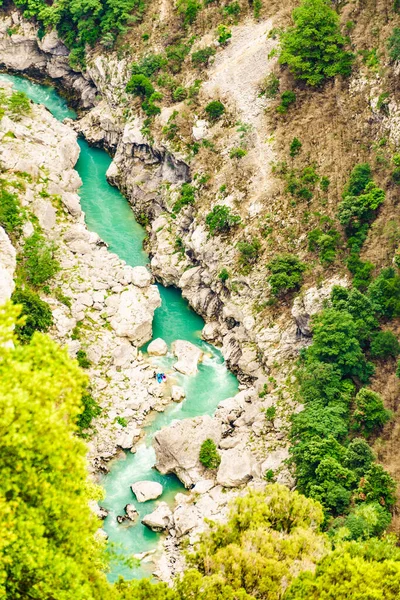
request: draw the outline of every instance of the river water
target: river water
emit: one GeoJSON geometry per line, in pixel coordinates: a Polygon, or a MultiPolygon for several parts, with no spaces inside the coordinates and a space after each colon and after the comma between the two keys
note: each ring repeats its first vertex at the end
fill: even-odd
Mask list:
{"type": "MultiPolygon", "coordinates": [[[[153,326],[153,338],[162,337],[168,344],[177,339],[187,340],[199,346],[208,353],[195,377],[188,377],[172,371],[174,359],[171,355],[153,360],[159,369],[171,374],[186,391],[186,399],[180,404],[173,403],[162,413],[157,413],[150,418],[145,428],[146,435],[134,454],[126,452],[125,457],[113,462],[109,473],[102,478],[101,483],[105,491],[105,499],[100,503],[111,512],[104,522],[104,527],[117,553],[124,557],[156,549],[161,535],[153,532],[141,524],[140,519],[155,509],[157,502],[138,503],[130,489],[132,483],[142,480],[159,481],[163,486],[163,494],[160,499],[169,503],[172,507],[176,493],[185,489],[174,475],[164,476],[153,468],[155,457],[151,443],[154,432],[176,420],[207,414],[211,415],[220,401],[237,393],[238,387],[237,379],[227,370],[222,355],[217,349],[201,340],[200,332],[204,324],[203,319],[192,311],[177,289],[159,286],[162,302],[161,307],[155,311],[153,326]],[[117,523],[116,516],[124,514],[124,506],[128,503],[135,504],[140,516],[136,524],[128,527],[117,523]]],[[[91,230],[96,232],[109,246],[110,250],[132,266],[149,264],[148,255],[143,251],[144,230],[137,222],[127,201],[118,190],[108,184],[105,176],[111,160],[105,151],[90,147],[85,140],[79,139],[81,151],[76,168],[83,182],[79,192],[87,226],[91,230]]],[[[54,88],[35,83],[17,76],[0,74],[0,80],[12,81],[15,89],[25,92],[34,102],[45,105],[57,119],[76,118],[76,114],[54,88]]],[[[142,563],[140,567],[130,567],[125,562],[116,560],[108,577],[112,582],[121,575],[127,578],[148,576],[151,572],[152,563],[142,563]]]]}

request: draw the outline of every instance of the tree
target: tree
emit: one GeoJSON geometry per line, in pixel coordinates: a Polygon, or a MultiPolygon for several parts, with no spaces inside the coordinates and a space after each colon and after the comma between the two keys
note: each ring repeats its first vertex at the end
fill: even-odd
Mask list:
{"type": "Polygon", "coordinates": [[[13,303],[20,306],[22,319],[16,324],[16,334],[22,343],[26,343],[30,341],[35,331],[43,332],[47,332],[53,323],[53,318],[51,310],[48,304],[40,298],[36,292],[27,287],[23,288],[16,288],[11,298],[13,303]]]}
{"type": "Polygon", "coordinates": [[[296,256],[289,254],[282,254],[275,257],[267,266],[271,273],[268,279],[271,289],[272,294],[276,296],[280,294],[289,292],[298,288],[302,282],[303,276],[303,272],[307,269],[306,265],[299,260],[296,256]]]}
{"type": "Polygon", "coordinates": [[[363,543],[349,542],[341,545],[321,562],[313,574],[309,571],[301,574],[293,583],[285,596],[285,600],[358,600],[397,600],[400,596],[400,562],[398,550],[393,540],[387,540],[379,542],[373,539],[363,543]]]}
{"type": "Polygon", "coordinates": [[[368,289],[368,295],[377,307],[378,313],[388,318],[392,318],[400,316],[400,274],[395,268],[391,267],[382,270],[380,273],[370,285],[368,289]]]}
{"type": "Polygon", "coordinates": [[[199,458],[201,464],[205,467],[209,469],[216,469],[220,464],[221,458],[216,445],[212,439],[206,439],[202,444],[200,449],[199,458]]]}
{"type": "Polygon", "coordinates": [[[379,331],[372,336],[370,349],[370,353],[373,358],[377,358],[384,359],[390,357],[396,358],[400,352],[400,344],[397,338],[392,331],[379,331]]]}
{"type": "Polygon", "coordinates": [[[215,101],[212,101],[206,106],[205,111],[207,115],[211,121],[216,121],[220,119],[225,112],[225,108],[223,104],[219,101],[217,100],[213,100],[215,101]]]}
{"type": "Polygon", "coordinates": [[[287,65],[294,76],[312,86],[319,86],[327,79],[340,74],[346,76],[350,75],[353,58],[352,54],[344,50],[346,40],[340,33],[338,16],[326,0],[302,0],[301,5],[294,9],[293,14],[294,27],[288,29],[281,38],[281,44],[282,50],[279,60],[281,64],[287,65]]]}
{"type": "Polygon", "coordinates": [[[29,344],[21,346],[12,334],[18,310],[9,306],[0,308],[0,452],[2,459],[0,463],[0,595],[12,599],[35,598],[44,600],[59,599],[94,600],[110,597],[109,588],[102,570],[104,566],[102,545],[93,537],[100,523],[88,507],[89,491],[87,482],[86,445],[74,435],[76,431],[75,420],[81,410],[81,393],[87,379],[73,360],[44,334],[36,333],[29,344]]]}
{"type": "Polygon", "coordinates": [[[315,359],[322,362],[333,363],[339,368],[343,376],[349,375],[358,377],[363,382],[367,382],[373,371],[372,366],[366,362],[357,337],[357,329],[353,317],[346,311],[339,311],[332,308],[329,308],[316,315],[312,320],[313,345],[308,348],[307,353],[308,359],[315,359]]]}
{"type": "Polygon", "coordinates": [[[46,241],[40,233],[36,232],[26,239],[23,249],[23,267],[25,271],[27,279],[34,287],[40,287],[51,279],[59,271],[60,267],[59,263],[55,257],[56,247],[54,243],[46,241]]]}
{"type": "Polygon", "coordinates": [[[233,214],[230,208],[226,206],[216,205],[210,213],[206,217],[206,223],[209,228],[211,235],[227,232],[232,228],[238,225],[241,221],[240,216],[233,214]]]}
{"type": "Polygon", "coordinates": [[[382,428],[384,424],[390,420],[392,412],[385,410],[382,399],[378,394],[367,388],[362,388],[356,396],[354,401],[355,409],[353,413],[354,429],[363,433],[367,436],[371,435],[376,430],[382,428]]]}
{"type": "Polygon", "coordinates": [[[368,296],[353,288],[346,288],[339,286],[333,286],[330,300],[333,308],[337,310],[342,310],[346,311],[352,316],[356,330],[356,336],[363,348],[370,338],[372,332],[378,328],[379,323],[376,317],[377,307],[368,296]]]}

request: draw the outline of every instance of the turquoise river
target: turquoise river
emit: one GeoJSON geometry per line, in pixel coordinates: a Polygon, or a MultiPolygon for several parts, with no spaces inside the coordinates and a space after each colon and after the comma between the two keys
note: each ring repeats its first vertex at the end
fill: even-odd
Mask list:
{"type": "MultiPolygon", "coordinates": [[[[192,311],[177,289],[159,286],[162,304],[155,314],[153,326],[153,336],[163,338],[168,344],[177,339],[185,339],[203,348],[207,353],[207,357],[199,367],[198,375],[188,378],[175,372],[174,376],[186,390],[186,399],[180,404],[173,403],[162,413],[156,413],[149,418],[145,428],[146,435],[135,454],[128,453],[111,464],[109,473],[102,478],[101,483],[105,491],[105,499],[100,503],[110,512],[103,525],[110,539],[115,545],[116,551],[125,557],[155,549],[160,542],[160,535],[151,531],[141,524],[140,519],[155,509],[156,502],[137,503],[130,489],[132,483],[142,480],[160,481],[164,490],[161,499],[173,506],[175,494],[185,490],[174,475],[164,476],[153,468],[155,458],[152,446],[152,437],[157,430],[170,424],[175,420],[213,413],[219,401],[236,394],[238,387],[237,379],[227,370],[221,352],[201,340],[200,332],[204,324],[202,319],[192,311]],[[129,527],[117,523],[116,516],[124,513],[124,506],[128,503],[134,503],[140,515],[137,524],[129,527]]],[[[136,221],[132,210],[127,201],[117,189],[108,184],[105,174],[112,160],[105,151],[90,147],[85,140],[79,139],[81,151],[76,168],[82,180],[81,202],[88,228],[98,233],[101,237],[118,256],[132,266],[149,264],[148,257],[143,248],[144,230],[136,221]]],[[[15,89],[25,92],[34,102],[42,104],[58,119],[75,118],[76,114],[54,88],[35,83],[17,76],[0,74],[0,79],[12,82],[15,89]]],[[[127,578],[150,576],[152,564],[143,562],[140,567],[130,567],[123,561],[115,561],[109,576],[113,582],[120,574],[127,578]]],[[[173,356],[158,359],[159,366],[166,372],[172,371],[173,356]]]]}

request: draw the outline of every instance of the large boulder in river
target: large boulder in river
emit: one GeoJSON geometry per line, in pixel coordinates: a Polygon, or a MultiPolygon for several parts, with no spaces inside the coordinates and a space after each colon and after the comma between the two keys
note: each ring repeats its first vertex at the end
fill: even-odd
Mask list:
{"type": "Polygon", "coordinates": [[[225,487],[237,487],[246,483],[253,478],[256,473],[256,462],[250,451],[246,449],[232,448],[221,453],[221,461],[217,475],[217,483],[225,487]]]}
{"type": "Polygon", "coordinates": [[[131,485],[131,490],[136,496],[138,502],[145,502],[149,500],[154,500],[161,496],[163,492],[163,488],[161,484],[157,482],[151,481],[141,481],[135,483],[131,485]]]}
{"type": "Polygon", "coordinates": [[[143,524],[152,530],[156,532],[160,532],[170,527],[172,523],[172,513],[167,503],[161,502],[155,511],[145,516],[142,521],[143,524]]]}
{"type": "Polygon", "coordinates": [[[143,290],[133,288],[123,291],[114,301],[114,295],[107,298],[106,304],[110,305],[114,303],[116,307],[110,306],[110,308],[116,308],[115,313],[110,321],[111,326],[118,335],[126,338],[139,347],[151,339],[152,335],[152,322],[155,309],[161,305],[161,301],[158,288],[152,285],[143,290]]]}
{"type": "Polygon", "coordinates": [[[172,351],[179,360],[174,364],[174,368],[178,371],[186,375],[195,375],[197,371],[197,364],[203,359],[203,352],[195,345],[187,341],[182,340],[178,340],[172,343],[172,351]]]}
{"type": "Polygon", "coordinates": [[[161,356],[166,355],[168,351],[168,347],[165,341],[161,338],[157,338],[150,342],[150,343],[147,349],[147,353],[151,356],[161,356]]]}
{"type": "Polygon", "coordinates": [[[210,477],[211,473],[204,468],[200,462],[199,455],[202,443],[207,439],[212,439],[217,445],[221,439],[221,428],[217,421],[206,415],[192,419],[185,419],[174,423],[170,426],[162,429],[155,434],[153,444],[156,455],[156,468],[163,474],[174,473],[188,489],[205,477],[210,477]]]}

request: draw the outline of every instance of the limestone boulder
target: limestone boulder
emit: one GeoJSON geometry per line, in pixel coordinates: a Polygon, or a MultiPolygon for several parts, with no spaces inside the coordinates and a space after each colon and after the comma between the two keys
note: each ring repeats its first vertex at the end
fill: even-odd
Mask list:
{"type": "Polygon", "coordinates": [[[152,277],[150,272],[143,266],[136,266],[131,270],[132,281],[133,285],[138,286],[136,287],[144,288],[148,287],[151,283],[152,277]]]}
{"type": "Polygon", "coordinates": [[[191,376],[196,374],[198,363],[203,359],[203,352],[195,345],[187,341],[182,340],[178,340],[172,343],[172,352],[179,360],[173,365],[175,369],[183,374],[191,376]]]}
{"type": "Polygon", "coordinates": [[[178,506],[173,515],[174,521],[174,525],[177,538],[181,537],[196,527],[199,523],[199,516],[198,511],[194,505],[187,505],[183,504],[178,506]]]}
{"type": "Polygon", "coordinates": [[[167,503],[161,502],[155,510],[151,513],[147,515],[142,519],[142,523],[146,526],[152,530],[156,532],[160,532],[170,527],[172,523],[172,513],[167,503]]]}
{"type": "Polygon", "coordinates": [[[147,349],[147,353],[151,356],[161,356],[166,355],[168,351],[168,347],[166,343],[163,339],[159,338],[154,339],[156,340],[151,341],[147,349]]]}
{"type": "Polygon", "coordinates": [[[127,450],[132,448],[135,443],[139,438],[141,434],[141,430],[134,425],[124,428],[118,436],[116,442],[117,446],[123,449],[127,450]]]}
{"type": "Polygon", "coordinates": [[[136,508],[133,504],[127,504],[124,508],[127,518],[131,521],[135,521],[137,518],[139,514],[136,508]]]}
{"type": "Polygon", "coordinates": [[[138,502],[145,502],[151,500],[157,499],[161,496],[163,492],[163,488],[161,484],[157,482],[151,481],[139,481],[130,486],[132,491],[136,497],[138,502]]]}
{"type": "Polygon", "coordinates": [[[217,483],[225,487],[231,488],[240,486],[246,483],[252,479],[255,473],[256,465],[256,461],[249,450],[241,448],[233,448],[228,450],[221,452],[221,462],[217,474],[217,483]]]}
{"type": "Polygon", "coordinates": [[[170,426],[162,429],[155,434],[153,444],[156,455],[156,467],[162,474],[175,473],[185,486],[189,488],[205,477],[209,477],[209,472],[203,467],[199,460],[200,447],[206,439],[212,439],[217,446],[221,438],[221,430],[219,422],[206,415],[192,419],[185,419],[174,423],[170,426]]]}
{"type": "Polygon", "coordinates": [[[134,288],[131,288],[122,292],[119,297],[114,316],[110,321],[111,326],[118,335],[126,338],[138,346],[142,345],[152,338],[152,322],[155,309],[161,305],[161,301],[159,292],[156,286],[149,286],[145,293],[134,288]]]}
{"type": "Polygon", "coordinates": [[[171,396],[173,401],[176,402],[180,402],[185,398],[186,394],[184,388],[180,386],[174,385],[173,384],[171,391],[171,396]]]}

